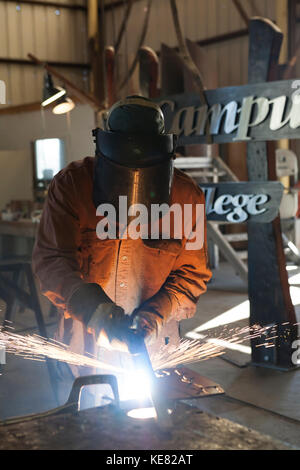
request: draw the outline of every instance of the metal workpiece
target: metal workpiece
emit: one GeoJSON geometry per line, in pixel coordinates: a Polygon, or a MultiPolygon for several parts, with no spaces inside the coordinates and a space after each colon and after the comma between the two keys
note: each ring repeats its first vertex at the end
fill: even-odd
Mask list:
{"type": "Polygon", "coordinates": [[[223,394],[225,393],[223,389],[220,385],[192,370],[186,367],[182,367],[178,368],[161,370],[156,372],[156,377],[159,378],[159,390],[170,400],[174,400],[174,401],[186,399],[195,399],[203,397],[223,394]]]}

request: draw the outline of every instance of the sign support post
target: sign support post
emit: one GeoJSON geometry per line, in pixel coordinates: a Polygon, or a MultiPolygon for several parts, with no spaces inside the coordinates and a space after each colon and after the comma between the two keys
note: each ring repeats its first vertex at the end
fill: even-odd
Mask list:
{"type": "MultiPolygon", "coordinates": [[[[213,144],[242,141],[247,142],[247,152],[248,182],[201,185],[208,197],[207,202],[207,220],[238,222],[237,207],[240,206],[240,215],[247,212],[248,232],[248,290],[250,305],[250,325],[267,326],[268,338],[276,336],[275,346],[269,347],[262,338],[252,339],[252,364],[286,370],[296,367],[292,361],[294,340],[298,337],[295,310],[291,300],[280,222],[278,212],[281,195],[276,176],[275,155],[275,141],[282,139],[300,139],[300,90],[295,90],[296,80],[275,81],[283,35],[279,28],[268,19],[256,17],[249,22],[249,57],[248,84],[243,86],[221,88],[213,90],[204,90],[205,104],[201,101],[198,93],[182,93],[157,99],[164,113],[167,131],[179,135],[179,145],[206,144],[208,131],[213,144]]],[[[220,235],[216,231],[215,238],[220,235]]]]}
{"type": "MultiPolygon", "coordinates": [[[[259,224],[249,221],[248,226],[248,289],[250,304],[250,325],[258,324],[265,325],[276,324],[278,338],[274,348],[258,347],[258,339],[252,340],[252,360],[254,364],[286,369],[293,367],[291,360],[293,351],[292,344],[297,337],[297,332],[295,311],[290,296],[288,278],[285,262],[279,215],[272,222],[259,224]]],[[[282,39],[282,34],[273,23],[261,18],[254,18],[250,23],[249,65],[248,78],[249,84],[272,80],[273,71],[278,61],[282,39]]],[[[258,142],[252,141],[247,144],[247,161],[249,181],[265,181],[275,179],[275,151],[274,144],[270,142],[258,142]]]]}

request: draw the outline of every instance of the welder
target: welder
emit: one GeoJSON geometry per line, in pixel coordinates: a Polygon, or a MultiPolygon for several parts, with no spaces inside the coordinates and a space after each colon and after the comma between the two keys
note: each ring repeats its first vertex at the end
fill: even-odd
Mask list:
{"type": "MultiPolygon", "coordinates": [[[[148,208],[151,214],[151,206],[159,204],[169,208],[174,204],[183,208],[185,204],[194,207],[205,204],[204,195],[197,185],[185,174],[174,168],[175,136],[165,133],[164,117],[161,108],[151,100],[138,96],[131,96],[116,103],[108,112],[104,129],[95,129],[96,155],[72,162],[56,175],[51,182],[42,215],[33,254],[33,269],[39,280],[42,291],[59,310],[61,317],[56,338],[70,346],[71,350],[83,354],[97,354],[97,345],[101,332],[105,332],[109,340],[121,337],[126,324],[145,337],[150,351],[156,351],[162,347],[175,347],[179,340],[179,321],[194,316],[197,302],[211,276],[207,263],[207,251],[205,218],[202,218],[203,243],[196,249],[187,249],[188,238],[184,230],[180,239],[171,228],[169,237],[162,235],[161,224],[166,212],[150,223],[159,223],[159,229],[154,236],[148,226],[142,237],[124,237],[124,227],[120,221],[120,197],[126,196],[128,214],[131,206],[148,208]],[[114,207],[119,218],[106,221],[115,229],[116,237],[99,236],[96,225],[106,217],[103,211],[99,213],[99,207],[114,207]]],[[[87,375],[86,369],[70,367],[70,375],[87,375]]],[[[197,217],[193,210],[189,223],[191,230],[195,228],[197,217]]],[[[106,359],[116,352],[105,350],[106,359]]]]}

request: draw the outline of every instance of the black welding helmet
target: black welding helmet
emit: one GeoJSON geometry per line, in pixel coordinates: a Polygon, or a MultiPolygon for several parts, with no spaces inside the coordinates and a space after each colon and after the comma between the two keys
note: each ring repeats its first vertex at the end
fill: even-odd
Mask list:
{"type": "Polygon", "coordinates": [[[109,110],[106,121],[106,129],[104,130],[98,128],[93,131],[96,145],[96,163],[95,167],[93,199],[96,207],[104,203],[111,203],[118,210],[120,196],[127,196],[127,208],[134,204],[144,204],[150,210],[151,204],[169,203],[173,172],[173,158],[175,147],[175,140],[173,134],[165,134],[164,125],[164,117],[160,107],[149,99],[138,96],[130,96],[118,102],[109,110]]]}

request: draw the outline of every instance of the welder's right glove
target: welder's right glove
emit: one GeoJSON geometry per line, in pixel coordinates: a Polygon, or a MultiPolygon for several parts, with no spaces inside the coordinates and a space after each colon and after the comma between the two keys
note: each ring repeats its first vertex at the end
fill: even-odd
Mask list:
{"type": "Polygon", "coordinates": [[[169,295],[161,289],[158,293],[148,300],[144,302],[141,306],[134,311],[132,315],[132,328],[136,330],[138,334],[142,335],[146,340],[148,344],[151,344],[157,337],[163,325],[169,320],[172,310],[172,304],[169,295]]]}
{"type": "Polygon", "coordinates": [[[73,293],[67,307],[70,314],[73,317],[84,323],[88,331],[94,334],[97,342],[99,341],[101,331],[104,331],[110,341],[116,338],[122,341],[123,334],[129,326],[130,321],[129,316],[125,315],[124,310],[118,306],[109,298],[98,284],[90,283],[83,285],[73,293]]]}

